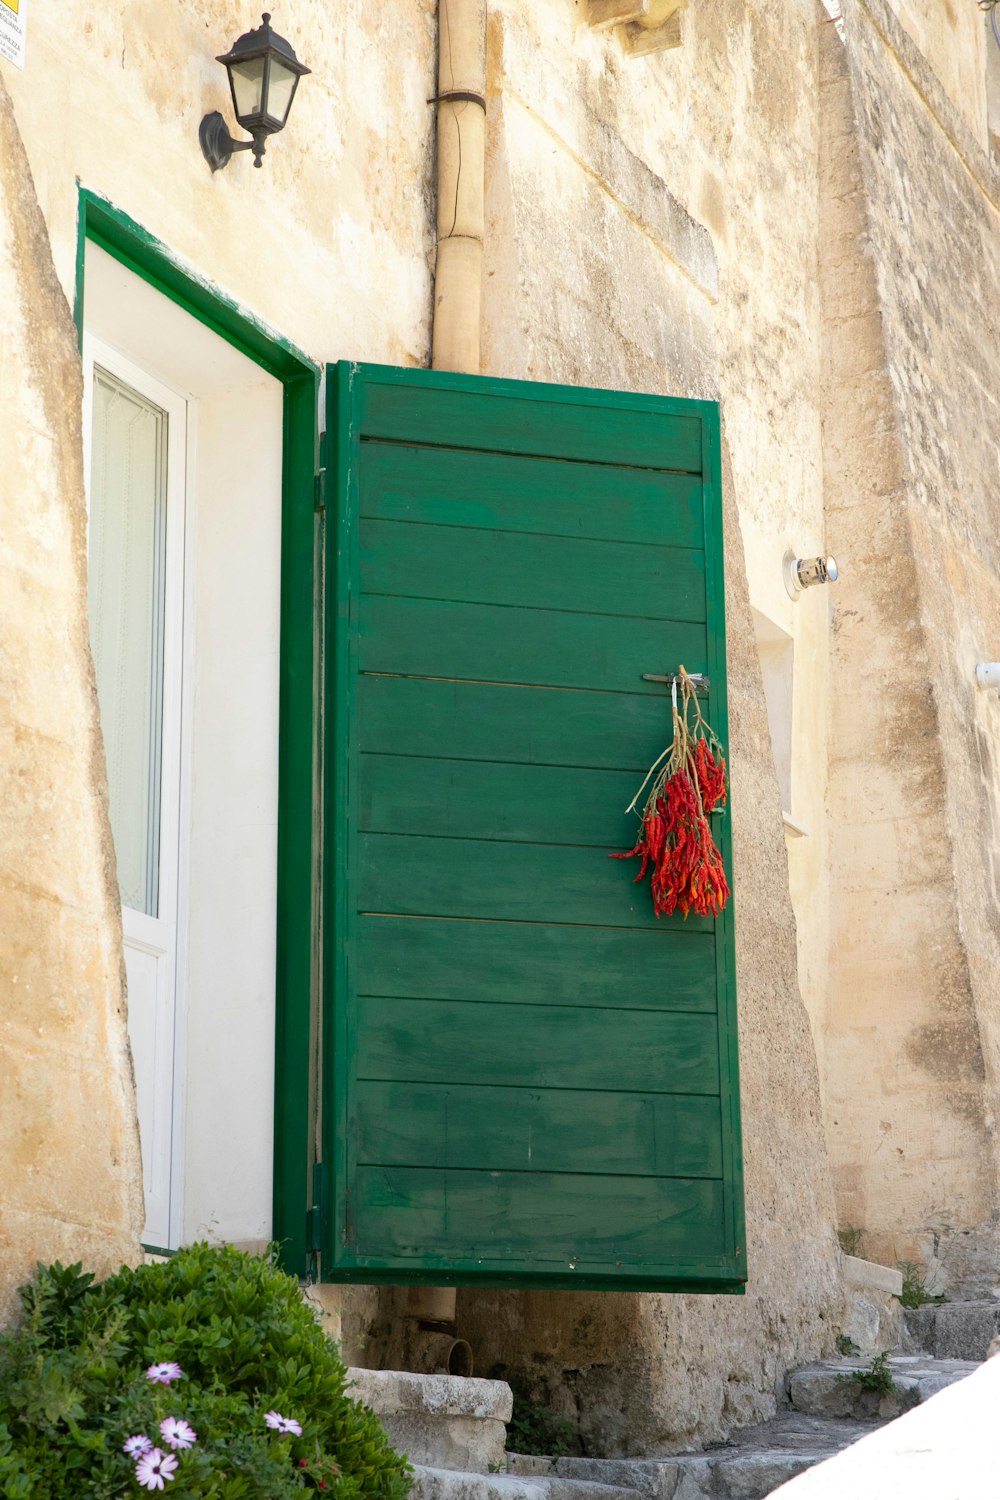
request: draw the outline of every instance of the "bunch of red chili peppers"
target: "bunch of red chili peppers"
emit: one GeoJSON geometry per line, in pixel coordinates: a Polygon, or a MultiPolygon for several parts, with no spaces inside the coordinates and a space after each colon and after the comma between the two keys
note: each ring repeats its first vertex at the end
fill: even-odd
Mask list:
{"type": "Polygon", "coordinates": [[[628,852],[611,854],[612,859],[641,858],[637,882],[641,881],[651,866],[651,889],[656,916],[669,915],[679,909],[686,918],[692,909],[700,916],[719,916],[730,894],[722,859],[711,832],[708,815],[726,802],[725,763],[721,745],[699,710],[695,689],[683,665],[677,674],[681,685],[681,705],[678,709],[676,678],[673,687],[673,742],[654,763],[628,811],[633,811],[652,777],[652,785],[641,816],[641,836],[628,852]],[[688,719],[693,705],[693,725],[688,719]]]}

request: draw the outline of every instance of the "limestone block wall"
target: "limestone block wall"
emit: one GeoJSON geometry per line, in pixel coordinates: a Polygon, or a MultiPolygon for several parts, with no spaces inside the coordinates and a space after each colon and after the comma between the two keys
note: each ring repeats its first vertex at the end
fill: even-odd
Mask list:
{"type": "Polygon", "coordinates": [[[675,51],[643,59],[625,57],[613,36],[586,26],[587,6],[491,4],[486,359],[490,370],[717,396],[725,408],[751,606],[792,644],[795,680],[791,709],[791,813],[809,836],[787,839],[789,878],[796,915],[800,986],[818,1037],[826,1001],[827,849],[824,804],[829,709],[828,600],[821,590],[793,605],[781,584],[781,559],[786,547],[808,556],[825,550],[818,384],[820,319],[816,279],[818,114],[814,81],[819,7],[809,0],[782,5],[780,19],[765,5],[737,0],[688,7],[682,18],[683,44],[675,51]]]}
{"type": "Polygon", "coordinates": [[[823,87],[830,129],[825,145],[823,271],[828,340],[825,428],[831,527],[848,559],[834,633],[835,710],[830,789],[835,906],[825,1067],[831,1148],[842,1223],[864,1226],[869,1257],[919,1259],[952,1295],[988,1294],[997,1282],[997,1172],[994,1117],[1000,1035],[997,996],[997,708],[974,690],[974,664],[995,652],[1000,624],[996,404],[1000,351],[995,329],[1000,263],[998,173],[926,62],[882,0],[854,0],[844,6],[844,46],[828,45],[823,87]]]}
{"type": "Polygon", "coordinates": [[[225,71],[214,59],[260,18],[238,0],[187,0],[166,10],[157,0],[114,0],[96,10],[79,0],[64,0],[58,9],[38,7],[32,16],[25,72],[3,65],[49,234],[59,280],[71,297],[76,255],[76,181],[110,198],[181,259],[318,362],[352,357],[403,364],[423,363],[429,338],[433,109],[428,106],[434,65],[436,0],[374,5],[358,0],[334,6],[311,0],[274,14],[274,24],[313,72],[297,92],[289,125],[272,143],[261,171],[254,170],[249,153],[235,157],[228,169],[212,175],[197,144],[199,121],[208,111],[221,110],[237,134],[225,71]],[[74,65],[65,52],[65,38],[78,36],[87,66],[74,65]]]}
{"type": "Polygon", "coordinates": [[[16,1287],[31,1276],[36,1260],[83,1261],[105,1274],[136,1254],[143,1216],[138,1135],[126,1032],[120,931],[103,762],[86,620],[86,528],[80,431],[81,379],[73,319],[54,270],[46,230],[9,96],[0,82],[0,454],[0,890],[0,1320],[14,1312],[16,1287]]]}
{"type": "Polygon", "coordinates": [[[986,145],[986,31],[978,7],[958,0],[891,0],[888,8],[936,76],[939,85],[954,108],[982,145],[986,145]]]}
{"type": "Polygon", "coordinates": [[[780,581],[784,545],[823,548],[821,431],[816,393],[820,353],[820,312],[815,280],[817,213],[816,15],[811,5],[789,5],[778,28],[755,5],[690,6],[681,49],[658,59],[625,60],[613,39],[567,28],[564,6],[492,5],[485,348],[490,372],[718,397],[723,406],[736,897],[750,1281],[745,1299],[499,1292],[459,1293],[459,1326],[475,1349],[479,1373],[509,1375],[578,1426],[588,1451],[654,1453],[712,1439],[774,1410],[775,1389],[785,1367],[832,1340],[842,1308],[813,1042],[802,994],[784,836],[750,603],[789,626],[801,652],[799,767],[813,835],[790,854],[802,888],[802,971],[817,1018],[823,1009],[826,606],[820,599],[792,606],[780,581]]]}

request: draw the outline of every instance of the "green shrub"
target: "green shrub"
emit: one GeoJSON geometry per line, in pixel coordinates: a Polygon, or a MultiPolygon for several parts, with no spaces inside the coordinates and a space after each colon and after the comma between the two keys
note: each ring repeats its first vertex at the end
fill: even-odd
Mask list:
{"type": "Polygon", "coordinates": [[[894,1393],[897,1390],[889,1362],[888,1352],[882,1352],[874,1357],[870,1367],[859,1371],[837,1375],[836,1379],[839,1383],[852,1385],[860,1391],[877,1394],[880,1398],[894,1393]]]}
{"type": "Polygon", "coordinates": [[[506,1448],[509,1452],[526,1455],[543,1455],[557,1458],[579,1450],[577,1435],[572,1424],[538,1399],[525,1382],[505,1372],[499,1377],[507,1380],[512,1389],[513,1401],[512,1417],[507,1428],[506,1448]]]}
{"type": "Polygon", "coordinates": [[[864,1231],[860,1227],[848,1226],[837,1231],[839,1243],[844,1253],[854,1257],[864,1257],[864,1231]]]}
{"type": "Polygon", "coordinates": [[[927,1273],[919,1263],[908,1260],[897,1261],[897,1269],[901,1272],[903,1280],[902,1290],[898,1299],[903,1307],[916,1308],[928,1304],[940,1304],[947,1300],[945,1296],[931,1293],[926,1286],[927,1273]]]}
{"type": "Polygon", "coordinates": [[[18,1330],[0,1334],[0,1495],[6,1500],[55,1500],[70,1495],[86,1500],[119,1500],[165,1488],[171,1500],[275,1500],[311,1489],[325,1489],[333,1500],[404,1500],[411,1484],[409,1465],[391,1449],[377,1418],[346,1394],[346,1372],[335,1345],[324,1335],[294,1282],[267,1259],[198,1244],[159,1264],[126,1269],[98,1285],[77,1266],[42,1268],[21,1294],[25,1312],[18,1330]],[[143,1437],[169,1458],[162,1482],[139,1483],[136,1461],[122,1447],[132,1437],[143,1437]],[[186,1423],[198,1437],[185,1448],[185,1429],[160,1428],[170,1417],[186,1423]],[[167,1369],[162,1382],[149,1377],[152,1366],[180,1366],[179,1376],[167,1369]]]}

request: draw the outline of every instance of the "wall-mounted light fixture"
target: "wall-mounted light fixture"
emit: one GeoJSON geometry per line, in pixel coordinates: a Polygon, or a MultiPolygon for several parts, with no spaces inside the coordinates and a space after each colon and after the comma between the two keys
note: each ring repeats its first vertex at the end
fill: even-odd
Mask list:
{"type": "Polygon", "coordinates": [[[819,557],[804,559],[797,558],[794,552],[790,550],[785,553],[783,560],[783,574],[786,590],[793,600],[797,600],[805,589],[822,584],[836,582],[839,576],[839,571],[836,561],[833,557],[819,557]]]}
{"type": "Polygon", "coordinates": [[[263,13],[261,27],[241,35],[228,53],[216,57],[227,69],[235,114],[240,125],[252,135],[252,141],[232,139],[222,113],[215,111],[202,118],[199,134],[202,151],[214,172],[227,166],[234,151],[253,150],[255,167],[261,167],[267,137],[281,130],[285,125],[300,77],[312,71],[299,61],[289,43],[270,29],[270,13],[263,13]]]}

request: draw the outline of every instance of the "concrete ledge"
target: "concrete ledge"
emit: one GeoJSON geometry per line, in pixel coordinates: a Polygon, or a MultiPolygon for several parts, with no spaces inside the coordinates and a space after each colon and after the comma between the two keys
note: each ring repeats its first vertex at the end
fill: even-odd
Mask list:
{"type": "Polygon", "coordinates": [[[403,1413],[422,1412],[435,1417],[460,1417],[507,1422],[512,1415],[512,1392],[506,1382],[441,1374],[417,1374],[409,1372],[380,1371],[352,1368],[346,1372],[356,1388],[354,1394],[381,1416],[403,1413]]]}
{"type": "Polygon", "coordinates": [[[844,1254],[842,1258],[843,1272],[846,1287],[853,1291],[880,1291],[896,1297],[901,1295],[903,1287],[902,1273],[898,1270],[867,1261],[860,1258],[844,1254]]]}

